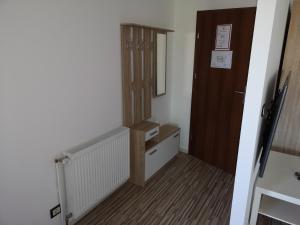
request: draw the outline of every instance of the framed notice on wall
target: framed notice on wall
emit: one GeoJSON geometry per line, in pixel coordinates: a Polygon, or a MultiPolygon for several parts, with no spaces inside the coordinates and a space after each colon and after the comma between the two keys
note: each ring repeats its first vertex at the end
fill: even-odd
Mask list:
{"type": "Polygon", "coordinates": [[[211,66],[211,68],[226,69],[231,69],[232,65],[232,60],[233,52],[231,51],[212,51],[211,66]]]}
{"type": "Polygon", "coordinates": [[[232,29],[232,24],[225,24],[223,25],[219,25],[217,26],[216,37],[216,44],[215,49],[218,50],[230,50],[231,39],[232,29]]]}

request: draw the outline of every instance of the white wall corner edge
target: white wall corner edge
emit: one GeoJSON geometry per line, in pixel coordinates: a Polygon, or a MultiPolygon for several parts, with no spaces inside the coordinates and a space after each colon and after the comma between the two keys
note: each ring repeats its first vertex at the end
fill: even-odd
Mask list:
{"type": "Polygon", "coordinates": [[[257,176],[258,167],[257,160],[257,151],[262,121],[260,114],[262,105],[271,97],[274,90],[274,80],[276,80],[281,56],[286,23],[290,0],[258,0],[257,11],[254,33],[247,88],[245,102],[244,113],[242,125],[235,183],[230,222],[230,225],[245,225],[249,224],[250,211],[252,198],[252,194],[257,176]]]}

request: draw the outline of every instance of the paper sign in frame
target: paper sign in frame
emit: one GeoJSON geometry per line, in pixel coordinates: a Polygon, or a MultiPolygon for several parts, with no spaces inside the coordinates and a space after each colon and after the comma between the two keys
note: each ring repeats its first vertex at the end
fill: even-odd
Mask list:
{"type": "Polygon", "coordinates": [[[231,46],[232,30],[233,25],[231,24],[220,24],[222,25],[217,25],[216,32],[215,49],[216,51],[221,50],[219,51],[230,50],[231,46]],[[227,27],[228,38],[226,39],[229,39],[225,42],[228,44],[224,47],[217,47],[219,46],[218,41],[219,39],[218,38],[220,34],[220,28],[223,27],[227,27]]]}
{"type": "Polygon", "coordinates": [[[218,50],[220,51],[212,51],[211,59],[211,63],[210,67],[216,69],[225,69],[229,70],[232,69],[232,63],[233,55],[233,51],[222,51],[218,50]],[[220,60],[218,58],[222,59],[222,61],[218,61],[220,60]]]}

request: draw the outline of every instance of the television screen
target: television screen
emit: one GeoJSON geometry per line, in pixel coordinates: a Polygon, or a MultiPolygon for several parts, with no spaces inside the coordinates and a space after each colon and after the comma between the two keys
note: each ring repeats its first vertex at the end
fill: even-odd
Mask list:
{"type": "Polygon", "coordinates": [[[278,90],[276,94],[269,113],[267,116],[266,121],[266,126],[263,138],[262,154],[261,157],[260,162],[259,177],[263,177],[269,155],[272,145],[274,137],[279,120],[280,116],[284,103],[288,88],[288,86],[290,75],[289,75],[286,80],[282,88],[278,90]]]}

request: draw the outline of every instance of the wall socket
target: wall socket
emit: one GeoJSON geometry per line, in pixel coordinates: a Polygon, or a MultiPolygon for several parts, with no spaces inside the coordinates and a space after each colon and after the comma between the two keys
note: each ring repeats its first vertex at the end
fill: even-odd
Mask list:
{"type": "Polygon", "coordinates": [[[61,213],[61,208],[60,204],[56,206],[50,210],[50,217],[51,219],[55,217],[59,214],[61,213]]]}

